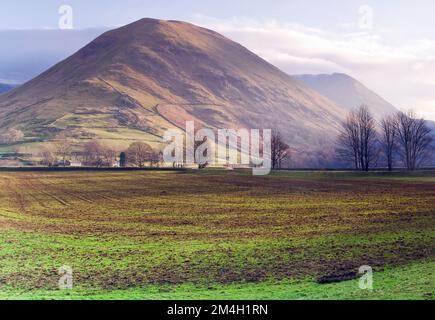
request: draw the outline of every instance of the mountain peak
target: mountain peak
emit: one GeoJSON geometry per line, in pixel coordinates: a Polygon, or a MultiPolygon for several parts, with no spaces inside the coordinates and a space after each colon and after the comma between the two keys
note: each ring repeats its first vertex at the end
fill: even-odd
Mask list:
{"type": "Polygon", "coordinates": [[[377,94],[369,89],[360,82],[349,75],[342,73],[334,73],[330,74],[308,75],[300,75],[294,76],[304,84],[315,90],[349,111],[353,110],[362,105],[368,105],[375,117],[379,119],[388,114],[391,114],[397,112],[396,108],[377,94]]]}
{"type": "Polygon", "coordinates": [[[172,26],[174,27],[178,25],[187,25],[194,26],[194,25],[187,22],[176,20],[165,20],[161,19],[149,18],[146,17],[126,25],[127,26],[133,27],[144,26],[153,26],[157,25],[164,26],[172,26]]]}
{"type": "Polygon", "coordinates": [[[148,18],[144,18],[142,19],[114,30],[108,32],[112,32],[128,30],[129,32],[133,31],[142,32],[146,31],[151,32],[173,32],[182,29],[192,29],[190,30],[200,28],[186,22],[179,21],[173,20],[163,20],[148,18]]]}
{"type": "Polygon", "coordinates": [[[206,35],[211,35],[223,37],[213,31],[186,22],[174,20],[164,20],[149,18],[144,18],[142,19],[117,29],[109,31],[105,34],[119,34],[128,33],[131,38],[149,39],[152,36],[158,35],[160,37],[171,36],[190,41],[195,40],[191,37],[191,33],[197,36],[206,35]]]}

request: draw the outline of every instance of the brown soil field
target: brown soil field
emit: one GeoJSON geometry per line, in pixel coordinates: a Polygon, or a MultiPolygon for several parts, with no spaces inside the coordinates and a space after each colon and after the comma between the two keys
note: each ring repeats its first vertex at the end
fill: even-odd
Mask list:
{"type": "Polygon", "coordinates": [[[74,270],[75,283],[84,288],[97,287],[106,290],[127,289],[152,284],[171,284],[194,283],[206,284],[255,283],[271,279],[340,279],[356,272],[361,265],[369,265],[380,271],[387,267],[407,265],[415,262],[433,260],[435,253],[435,178],[433,173],[417,176],[358,175],[343,173],[276,173],[266,177],[254,177],[246,173],[211,171],[200,172],[4,172],[0,173],[0,284],[15,288],[55,288],[59,277],[57,271],[61,265],[70,265],[74,270]]]}

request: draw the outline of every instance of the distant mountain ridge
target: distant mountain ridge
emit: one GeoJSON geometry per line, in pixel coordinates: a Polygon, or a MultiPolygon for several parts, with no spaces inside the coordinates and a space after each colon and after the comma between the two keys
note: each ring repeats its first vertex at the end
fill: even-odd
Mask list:
{"type": "Polygon", "coordinates": [[[341,73],[335,73],[333,74],[305,75],[296,75],[295,78],[314,90],[333,101],[340,106],[350,111],[358,107],[363,104],[369,106],[372,112],[377,119],[381,119],[383,116],[397,112],[398,110],[391,104],[357,80],[348,75],[341,73]]]}
{"type": "Polygon", "coordinates": [[[89,28],[85,29],[80,29],[66,30],[58,29],[0,30],[0,42],[2,45],[0,52],[0,82],[5,83],[23,83],[33,78],[58,62],[66,58],[107,30],[107,28],[89,28]]]}
{"type": "Polygon", "coordinates": [[[17,87],[19,85],[4,84],[0,83],[0,94],[5,93],[17,87]]]}

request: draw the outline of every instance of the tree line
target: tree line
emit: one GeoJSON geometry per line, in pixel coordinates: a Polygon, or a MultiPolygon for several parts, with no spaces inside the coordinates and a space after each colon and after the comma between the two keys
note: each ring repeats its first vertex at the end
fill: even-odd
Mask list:
{"type": "MultiPolygon", "coordinates": [[[[412,171],[424,166],[432,157],[434,153],[434,148],[432,132],[424,118],[419,118],[411,111],[404,112],[400,111],[395,114],[389,115],[378,121],[372,115],[368,106],[363,105],[349,113],[345,121],[341,125],[335,149],[338,162],[352,165],[355,170],[368,171],[374,168],[387,168],[391,171],[397,166],[412,171]]],[[[162,154],[155,151],[147,144],[143,142],[134,142],[125,150],[121,152],[97,140],[91,140],[77,148],[65,133],[60,133],[52,143],[43,147],[39,153],[42,165],[51,166],[70,166],[72,161],[79,162],[81,166],[104,167],[118,166],[123,167],[129,166],[141,168],[145,166],[157,166],[163,162],[162,154]],[[79,153],[72,150],[82,149],[79,153]]],[[[271,161],[272,169],[280,169],[290,166],[291,150],[279,131],[273,129],[271,144],[271,161]]],[[[20,130],[12,129],[0,137],[0,143],[9,143],[21,141],[24,135],[20,130]]],[[[202,142],[197,142],[195,148],[202,142]]]]}
{"type": "Polygon", "coordinates": [[[379,122],[376,121],[370,112],[368,106],[362,105],[354,111],[350,112],[346,120],[342,125],[337,143],[337,155],[339,159],[352,164],[355,170],[369,171],[373,167],[387,167],[389,171],[393,170],[395,164],[400,162],[407,170],[413,171],[424,165],[431,157],[434,150],[431,130],[424,119],[416,117],[413,111],[408,111],[404,112],[400,111],[395,114],[386,116],[379,122]]]}
{"type": "Polygon", "coordinates": [[[109,145],[104,144],[97,140],[92,140],[83,144],[81,153],[73,153],[74,146],[70,139],[65,134],[61,134],[57,137],[55,142],[42,148],[40,155],[42,165],[51,166],[67,166],[74,162],[80,162],[80,165],[92,167],[112,167],[116,166],[123,167],[137,167],[142,168],[146,166],[156,166],[163,161],[161,155],[154,151],[151,146],[143,142],[133,142],[126,150],[121,152],[109,145]]]}

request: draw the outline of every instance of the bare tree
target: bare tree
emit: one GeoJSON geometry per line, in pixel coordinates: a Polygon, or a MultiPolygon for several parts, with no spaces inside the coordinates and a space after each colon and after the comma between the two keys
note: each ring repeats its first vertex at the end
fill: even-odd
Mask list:
{"type": "Polygon", "coordinates": [[[387,162],[388,170],[391,171],[393,170],[394,156],[396,151],[397,145],[396,138],[396,120],[394,116],[388,116],[381,120],[381,148],[382,148],[387,162]]]}
{"type": "Polygon", "coordinates": [[[41,163],[43,165],[48,166],[50,167],[55,165],[57,161],[57,159],[55,149],[52,145],[48,145],[50,146],[43,147],[40,153],[40,157],[42,158],[41,163]]]}
{"type": "Polygon", "coordinates": [[[66,134],[62,132],[56,138],[56,151],[62,162],[63,166],[66,166],[66,162],[70,159],[72,152],[73,147],[67,135],[66,134]]]}
{"type": "Polygon", "coordinates": [[[96,140],[88,142],[84,145],[83,152],[84,163],[89,166],[104,167],[111,167],[116,160],[118,155],[118,153],[115,149],[110,146],[103,144],[96,140]]]}
{"type": "Polygon", "coordinates": [[[337,145],[338,145],[337,150],[338,155],[342,160],[352,162],[356,171],[361,169],[360,162],[360,143],[359,126],[357,117],[355,112],[351,112],[348,116],[346,120],[343,124],[339,135],[337,145]]]}
{"type": "Polygon", "coordinates": [[[290,148],[283,140],[281,135],[279,131],[274,130],[272,133],[271,148],[271,160],[272,168],[275,169],[281,169],[283,161],[290,158],[290,148]]]}
{"type": "Polygon", "coordinates": [[[127,162],[132,164],[140,168],[144,168],[145,162],[150,162],[151,157],[154,153],[154,152],[151,147],[147,144],[143,142],[133,142],[129,147],[126,152],[127,162]]]}
{"type": "Polygon", "coordinates": [[[110,146],[104,145],[102,145],[101,148],[101,154],[102,162],[104,166],[111,167],[116,160],[117,158],[117,154],[118,154],[116,150],[110,146]]]}
{"type": "Polygon", "coordinates": [[[400,147],[400,155],[404,164],[408,170],[414,171],[423,164],[429,156],[430,146],[432,142],[431,131],[426,124],[425,120],[421,118],[418,120],[412,110],[405,112],[400,112],[396,115],[395,128],[400,147]]]}
{"type": "Polygon", "coordinates": [[[370,112],[368,107],[363,105],[358,110],[357,114],[359,122],[360,135],[361,163],[362,170],[369,171],[370,167],[374,165],[377,159],[377,145],[378,140],[376,128],[376,123],[373,117],[370,112]]]}
{"type": "Polygon", "coordinates": [[[375,164],[377,157],[377,140],[376,123],[367,106],[363,105],[349,114],[347,120],[343,123],[341,131],[339,135],[337,152],[339,156],[348,161],[352,161],[356,170],[368,171],[375,164]]]}
{"type": "Polygon", "coordinates": [[[84,145],[83,152],[84,158],[84,162],[86,165],[99,167],[103,166],[104,162],[103,157],[104,149],[100,142],[94,140],[89,142],[88,142],[84,145]]]}

